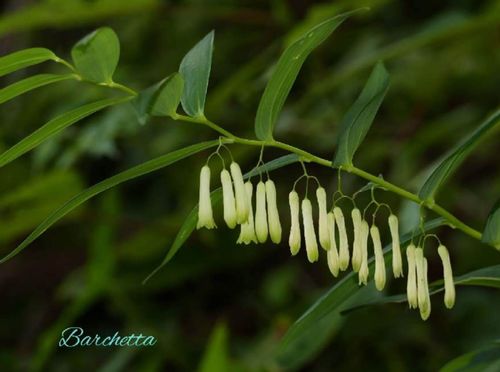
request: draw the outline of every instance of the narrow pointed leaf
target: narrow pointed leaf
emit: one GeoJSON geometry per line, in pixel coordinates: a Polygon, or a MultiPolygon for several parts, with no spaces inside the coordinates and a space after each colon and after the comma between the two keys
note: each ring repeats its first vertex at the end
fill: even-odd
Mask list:
{"type": "Polygon", "coordinates": [[[420,189],[419,194],[420,198],[426,200],[433,202],[435,195],[439,188],[464,160],[469,153],[476,147],[478,143],[500,123],[500,110],[498,110],[490,116],[473,132],[463,141],[450,152],[440,163],[431,174],[420,189]]]}
{"type": "MultiPolygon", "coordinates": [[[[161,263],[144,279],[143,284],[144,284],[170,261],[184,244],[194,231],[196,227],[198,215],[198,204],[191,211],[184,221],[166,255],[161,263]]],[[[289,154],[269,162],[264,165],[256,168],[247,173],[243,177],[246,179],[267,171],[268,172],[280,168],[298,161],[299,157],[294,154],[289,154]]],[[[219,188],[211,192],[211,197],[212,205],[215,206],[220,202],[222,195],[221,189],[219,188]]]]}
{"type": "Polygon", "coordinates": [[[302,66],[309,54],[331,35],[332,32],[345,20],[354,12],[347,12],[339,15],[321,23],[308,31],[303,36],[287,47],[279,59],[271,77],[264,91],[259,104],[255,120],[255,132],[258,139],[263,140],[271,140],[273,137],[273,131],[279,115],[293,85],[302,66]]]}
{"type": "MultiPolygon", "coordinates": [[[[281,367],[293,369],[316,354],[339,326],[341,318],[341,313],[364,287],[358,285],[358,280],[357,273],[351,272],[328,291],[320,298],[289,328],[281,343],[277,358],[281,367]],[[317,339],[320,334],[322,343],[316,340],[313,348],[308,348],[308,341],[317,339]]],[[[425,233],[444,224],[442,217],[428,222],[424,226],[425,233]]],[[[402,236],[400,240],[404,244],[410,240],[413,235],[421,233],[420,229],[402,236]]],[[[390,245],[384,247],[384,257],[387,263],[391,259],[392,253],[390,245]]],[[[373,257],[369,260],[370,273],[374,271],[374,260],[373,257]]]]}
{"type": "Polygon", "coordinates": [[[27,92],[43,86],[47,85],[61,81],[76,78],[71,74],[62,75],[50,74],[39,74],[27,78],[12,84],[4,88],[0,89],[0,104],[4,103],[14,98],[27,92]]]}
{"type": "Polygon", "coordinates": [[[58,61],[59,59],[53,52],[45,48],[31,48],[9,54],[0,58],[0,77],[20,69],[40,63],[50,60],[58,61]]]}
{"type": "Polygon", "coordinates": [[[89,116],[94,113],[107,107],[122,103],[131,99],[131,97],[118,97],[97,101],[77,108],[68,112],[62,114],[48,122],[34,132],[23,139],[0,155],[0,167],[2,167],[29,151],[36,147],[40,144],[58,133],[69,126],[89,116]]]}
{"type": "Polygon", "coordinates": [[[482,236],[482,241],[488,244],[495,246],[500,251],[500,200],[496,202],[496,203],[492,209],[487,220],[482,236]]]}
{"type": "Polygon", "coordinates": [[[193,117],[204,117],[204,109],[212,61],[214,37],[214,32],[211,31],[187,53],[181,62],[179,70],[184,81],[184,91],[181,99],[182,107],[187,114],[193,117]]]}
{"type": "Polygon", "coordinates": [[[102,83],[111,83],[113,74],[118,64],[120,53],[120,46],[118,37],[112,29],[107,27],[103,27],[98,29],[77,42],[72,49],[71,53],[74,64],[79,73],[86,79],[93,82],[102,83]]]}
{"type": "Polygon", "coordinates": [[[56,210],[46,219],[22,242],[11,252],[0,260],[0,264],[17,255],[55,223],[79,206],[88,200],[109,189],[122,183],[160,169],[165,167],[194,154],[219,144],[219,140],[214,140],[193,145],[169,153],[148,161],[142,164],[138,165],[100,182],[78,194],[56,210]]]}
{"type": "Polygon", "coordinates": [[[500,370],[500,341],[496,341],[489,345],[480,349],[462,355],[450,361],[439,370],[439,372],[492,372],[500,370]]]}
{"type": "Polygon", "coordinates": [[[364,139],[387,92],[389,85],[389,76],[383,64],[380,61],[374,68],[360,95],[344,116],[340,125],[340,131],[337,142],[337,149],[333,161],[335,167],[352,165],[353,157],[358,148],[364,139]]]}

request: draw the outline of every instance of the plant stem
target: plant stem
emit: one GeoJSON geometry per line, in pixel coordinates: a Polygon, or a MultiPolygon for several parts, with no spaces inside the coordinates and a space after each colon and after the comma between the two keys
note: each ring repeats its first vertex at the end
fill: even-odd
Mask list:
{"type": "MultiPolygon", "coordinates": [[[[404,198],[414,202],[436,213],[445,219],[450,227],[458,229],[477,240],[481,240],[482,234],[478,231],[459,220],[455,216],[439,205],[422,199],[417,195],[370,173],[354,166],[345,166],[340,169],[356,175],[373,183],[404,198]]],[[[267,141],[255,140],[238,137],[214,123],[203,117],[194,118],[183,115],[177,115],[174,119],[205,125],[224,136],[232,142],[241,144],[261,147],[263,146],[274,147],[299,155],[303,161],[312,162],[331,168],[334,168],[332,161],[314,155],[304,150],[285,143],[273,140],[267,141]]]]}

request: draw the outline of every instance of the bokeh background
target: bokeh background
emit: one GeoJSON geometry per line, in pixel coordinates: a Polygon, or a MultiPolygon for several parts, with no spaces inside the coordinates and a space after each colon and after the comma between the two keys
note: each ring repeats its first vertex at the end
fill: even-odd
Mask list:
{"type": "MultiPolygon", "coordinates": [[[[279,359],[279,342],[289,326],[324,292],[338,281],[329,274],[324,255],[318,264],[308,264],[304,253],[292,258],[286,245],[236,246],[237,232],[223,227],[220,209],[216,211],[219,230],[195,232],[172,262],[145,285],[140,284],[165,255],[181,223],[197,202],[197,172],[209,154],[203,153],[112,190],[78,208],[12,260],[0,266],[0,371],[101,371],[269,371],[292,370],[317,371],[435,371],[454,358],[500,338],[500,295],[497,289],[459,288],[456,307],[445,311],[440,295],[433,299],[432,315],[426,323],[403,303],[364,308],[341,317],[320,346],[298,358],[279,359]],[[98,348],[58,349],[59,332],[67,326],[82,326],[88,334],[140,333],[155,335],[159,343],[153,348],[98,348]]],[[[0,6],[0,54],[41,45],[68,59],[72,44],[97,27],[108,25],[118,33],[122,47],[116,79],[140,91],[175,71],[185,53],[210,30],[215,29],[215,49],[206,112],[208,117],[236,134],[253,137],[253,118],[272,65],[285,45],[307,28],[333,15],[364,5],[372,9],[347,21],[306,61],[278,123],[276,137],[330,159],[333,153],[340,119],[355,99],[376,60],[384,60],[391,75],[391,87],[372,128],[356,157],[356,165],[406,188],[416,190],[429,167],[498,106],[500,81],[500,1],[435,1],[357,0],[351,1],[257,0],[187,1],[134,0],[4,0],[0,6]]],[[[203,127],[157,118],[141,126],[131,105],[123,105],[90,117],[1,170],[0,195],[0,253],[8,253],[54,209],[85,188],[124,169],[186,145],[217,136],[203,127]]],[[[439,203],[479,230],[500,192],[499,134],[498,129],[475,150],[438,196],[439,203]]],[[[57,114],[110,94],[104,88],[64,81],[29,93],[0,107],[0,150],[7,148],[57,114]]],[[[450,249],[456,275],[500,262],[499,253],[457,231],[442,227],[437,233],[450,249]]],[[[288,228],[287,195],[301,171],[297,164],[274,172],[285,233],[288,228]]],[[[418,207],[379,190],[376,197],[390,204],[400,216],[404,230],[409,230],[418,219],[418,207]]],[[[64,67],[46,63],[1,78],[2,87],[34,73],[64,71],[64,67]]],[[[232,146],[233,155],[246,171],[258,161],[258,149],[232,146]]],[[[308,168],[331,193],[336,189],[336,173],[312,165],[308,168]]],[[[343,181],[344,192],[351,193],[364,185],[364,181],[345,174],[343,181]]],[[[431,254],[430,273],[432,280],[440,278],[440,262],[431,254]]],[[[406,285],[400,281],[389,284],[388,293],[401,293],[406,285]]],[[[268,150],[264,158],[270,160],[284,153],[268,150]]]]}

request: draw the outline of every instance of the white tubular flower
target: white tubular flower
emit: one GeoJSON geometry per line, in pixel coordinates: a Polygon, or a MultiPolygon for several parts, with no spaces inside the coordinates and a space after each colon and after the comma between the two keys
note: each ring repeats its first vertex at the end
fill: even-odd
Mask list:
{"type": "Polygon", "coordinates": [[[271,180],[267,180],[265,184],[266,190],[267,206],[268,218],[269,234],[273,243],[277,244],[281,243],[282,229],[280,222],[279,214],[277,206],[276,189],[274,182],[271,180]]]}
{"type": "Polygon", "coordinates": [[[349,254],[348,240],[346,231],[345,222],[344,216],[342,211],[339,207],[335,207],[333,210],[334,215],[339,234],[339,260],[340,270],[344,271],[348,268],[350,259],[349,254]]]}
{"type": "Polygon", "coordinates": [[[438,253],[441,259],[443,267],[444,280],[445,292],[444,301],[446,308],[450,309],[454,306],[455,300],[455,289],[452,270],[449,253],[447,249],[444,245],[439,245],[438,249],[438,253]]]}
{"type": "Polygon", "coordinates": [[[335,238],[335,218],[333,212],[329,212],[327,215],[327,223],[329,234],[330,248],[327,252],[327,260],[329,269],[333,276],[337,277],[339,273],[339,258],[335,238]]]}
{"type": "Polygon", "coordinates": [[[404,277],[403,271],[403,267],[399,236],[398,220],[397,216],[391,214],[388,219],[389,226],[392,240],[392,264],[393,274],[395,278],[404,277]]]}
{"type": "Polygon", "coordinates": [[[361,226],[362,220],[360,211],[358,208],[354,208],[351,213],[354,231],[354,236],[352,258],[352,263],[353,271],[357,273],[360,269],[362,260],[361,235],[361,226]]]}
{"type": "Polygon", "coordinates": [[[304,232],[305,241],[307,256],[310,263],[314,262],[318,260],[318,247],[316,235],[313,222],[312,210],[312,206],[310,200],[306,198],[302,200],[302,212],[304,232]]]}
{"type": "Polygon", "coordinates": [[[317,200],[318,206],[318,210],[319,220],[318,225],[319,241],[322,248],[326,250],[330,249],[330,240],[328,228],[327,218],[326,193],[324,187],[318,187],[316,191],[317,200]]]}
{"type": "Polygon", "coordinates": [[[369,271],[368,262],[368,247],[369,227],[368,223],[363,219],[360,226],[360,241],[361,259],[361,263],[358,275],[360,285],[362,284],[366,285],[368,282],[369,271]]]}
{"type": "Polygon", "coordinates": [[[250,181],[247,181],[244,185],[247,199],[248,207],[249,205],[248,212],[248,217],[247,222],[241,224],[241,228],[240,235],[237,241],[237,245],[243,243],[247,245],[251,243],[257,243],[257,240],[255,232],[253,212],[252,203],[253,187],[250,181]]]}
{"type": "Polygon", "coordinates": [[[386,281],[386,273],[385,264],[381,242],[379,230],[377,226],[372,225],[370,229],[370,234],[372,239],[374,251],[375,261],[375,276],[374,274],[376,288],[380,291],[384,289],[386,281]]]}
{"type": "Polygon", "coordinates": [[[240,224],[247,222],[249,215],[249,211],[248,200],[245,189],[244,182],[241,170],[237,163],[233,161],[230,166],[230,170],[234,186],[235,195],[236,203],[237,223],[240,224]]]}
{"type": "Polygon", "coordinates": [[[427,314],[429,305],[428,298],[427,275],[425,268],[425,259],[423,254],[423,250],[420,246],[415,249],[415,259],[417,278],[417,291],[418,305],[422,318],[424,318],[423,314],[427,314]]]}
{"type": "Polygon", "coordinates": [[[228,227],[232,229],[236,226],[237,222],[236,209],[236,204],[234,194],[233,187],[230,174],[226,169],[223,169],[220,175],[222,187],[223,195],[223,199],[224,219],[228,227]]]}
{"type": "Polygon", "coordinates": [[[200,174],[199,202],[198,213],[197,229],[204,227],[208,229],[216,228],[217,227],[214,221],[213,216],[210,193],[210,174],[211,176],[210,168],[206,165],[202,167],[200,174]]]}
{"type": "Polygon", "coordinates": [[[261,181],[257,184],[256,195],[256,207],[255,226],[255,230],[257,238],[260,243],[266,242],[268,235],[268,226],[266,206],[266,188],[264,183],[261,181]]]}
{"type": "Polygon", "coordinates": [[[424,321],[428,319],[431,313],[431,305],[429,289],[428,284],[428,267],[427,260],[424,256],[423,263],[423,269],[424,285],[426,290],[425,297],[425,301],[426,305],[424,308],[420,308],[420,313],[421,317],[424,321]]]}
{"type": "Polygon", "coordinates": [[[406,252],[408,265],[407,288],[407,295],[408,303],[410,308],[417,308],[418,304],[417,285],[417,278],[415,256],[415,246],[412,242],[407,248],[406,252]]]}
{"type": "Polygon", "coordinates": [[[299,201],[299,197],[296,191],[291,191],[289,194],[289,201],[291,220],[291,226],[290,231],[289,242],[290,250],[292,255],[296,255],[299,251],[301,246],[301,236],[299,216],[300,210],[299,201]]]}

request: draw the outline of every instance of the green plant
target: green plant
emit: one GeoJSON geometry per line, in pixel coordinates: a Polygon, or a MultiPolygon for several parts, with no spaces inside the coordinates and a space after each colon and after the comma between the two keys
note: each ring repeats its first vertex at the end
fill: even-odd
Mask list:
{"type": "MultiPolygon", "coordinates": [[[[495,112],[473,133],[446,156],[416,195],[354,165],[353,158],[367,133],[389,86],[389,76],[382,63],[377,63],[361,94],[343,118],[336,152],[332,160],[324,159],[292,145],[274,139],[273,130],[285,101],[298,73],[308,54],[335,30],[351,14],[343,14],[318,25],[288,47],[280,59],[265,90],[258,108],[255,124],[256,139],[238,137],[205,117],[204,108],[211,66],[214,34],[210,33],[193,48],[182,61],[178,72],[167,77],[154,86],[139,93],[126,86],[113,81],[113,74],[119,60],[119,44],[115,33],[107,28],[99,29],[75,45],[72,53],[73,65],[46,49],[36,48],[14,53],[0,59],[0,76],[46,60],[60,63],[69,69],[69,73],[58,75],[43,74],[28,78],[5,88],[0,91],[0,102],[5,102],[32,89],[69,79],[94,84],[117,91],[120,95],[85,105],[57,117],[0,155],[0,165],[4,166],[29,151],[67,127],[96,112],[115,105],[133,101],[140,117],[146,120],[148,116],[165,116],[173,119],[208,126],[221,136],[213,141],[197,144],[178,150],[137,166],[99,183],[77,195],[52,214],[13,251],[0,261],[3,262],[15,256],[56,222],[85,201],[118,184],[164,167],[184,158],[212,147],[223,147],[234,144],[253,146],[259,149],[274,147],[291,154],[267,163],[259,163],[257,167],[244,177],[248,178],[297,162],[303,165],[312,162],[337,170],[340,181],[342,172],[348,172],[367,180],[370,184],[359,192],[381,189],[394,193],[420,205],[422,212],[427,209],[441,218],[425,226],[423,212],[421,224],[413,236],[400,239],[402,243],[444,223],[484,243],[500,248],[500,210],[498,202],[494,207],[482,233],[467,225],[435,202],[435,195],[444,182],[485,135],[493,130],[499,122],[500,110],[495,112]],[[184,115],[178,112],[179,103],[183,106],[184,115]]],[[[289,345],[293,345],[294,335],[302,335],[306,325],[312,330],[315,319],[323,319],[358,289],[350,274],[322,299],[291,328],[286,339],[289,345]]],[[[164,265],[173,257],[196,226],[198,212],[195,208],[184,224],[160,267],[164,265]]],[[[212,204],[221,197],[219,190],[211,196],[212,204]]],[[[314,261],[316,254],[312,247],[309,260],[314,261]]],[[[374,265],[366,260],[366,267],[372,270],[374,265]]],[[[393,254],[386,251],[385,260],[393,254]]],[[[339,187],[339,197],[345,197],[339,187]]],[[[373,197],[375,208],[380,207],[373,197]]],[[[336,266],[332,264],[332,271],[336,271],[336,266]]]]}

